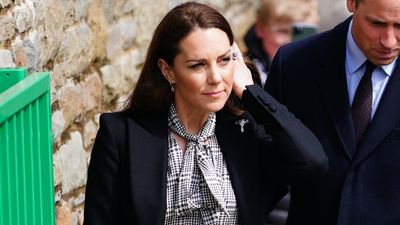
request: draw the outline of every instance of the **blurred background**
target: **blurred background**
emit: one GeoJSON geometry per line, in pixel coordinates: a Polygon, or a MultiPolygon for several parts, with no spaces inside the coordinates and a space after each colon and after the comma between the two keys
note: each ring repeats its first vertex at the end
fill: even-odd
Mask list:
{"type": "MultiPolygon", "coordinates": [[[[179,0],[0,0],[0,68],[9,67],[26,67],[30,73],[38,71],[49,71],[51,78],[51,99],[53,143],[53,159],[56,221],[57,225],[78,225],[83,223],[83,210],[86,175],[92,146],[98,127],[98,118],[101,112],[118,110],[134,86],[141,68],[153,30],[165,13],[174,6],[185,1],[179,0]]],[[[236,40],[244,52],[243,36],[254,21],[258,0],[205,0],[200,2],[209,4],[221,12],[229,21],[234,31],[236,40]]],[[[349,15],[345,6],[346,0],[318,0],[321,20],[318,32],[329,29],[349,15]]]]}

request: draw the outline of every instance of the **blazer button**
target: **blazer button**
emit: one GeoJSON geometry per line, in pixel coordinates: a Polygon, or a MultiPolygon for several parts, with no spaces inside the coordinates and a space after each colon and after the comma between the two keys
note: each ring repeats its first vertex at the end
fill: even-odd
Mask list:
{"type": "Polygon", "coordinates": [[[269,105],[269,108],[271,112],[275,112],[277,109],[275,106],[271,105],[269,105]]]}
{"type": "Polygon", "coordinates": [[[270,104],[269,102],[264,99],[260,97],[259,98],[264,105],[268,107],[270,104]]]}

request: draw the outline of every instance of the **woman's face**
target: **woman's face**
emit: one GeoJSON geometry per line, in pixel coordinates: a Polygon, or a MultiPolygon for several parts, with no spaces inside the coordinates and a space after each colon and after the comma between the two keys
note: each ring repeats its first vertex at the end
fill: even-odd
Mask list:
{"type": "Polygon", "coordinates": [[[175,103],[177,107],[183,110],[196,113],[208,113],[218,111],[222,109],[231,92],[234,72],[234,64],[232,58],[231,46],[228,37],[225,32],[216,28],[203,29],[197,28],[179,43],[180,52],[175,58],[173,67],[166,66],[167,68],[163,72],[168,80],[174,84],[175,94],[175,103]]]}

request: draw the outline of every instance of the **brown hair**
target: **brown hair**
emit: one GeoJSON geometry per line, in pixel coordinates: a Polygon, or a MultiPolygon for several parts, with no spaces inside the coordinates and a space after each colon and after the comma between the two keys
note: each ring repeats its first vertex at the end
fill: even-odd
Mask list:
{"type": "MultiPolygon", "coordinates": [[[[170,89],[170,85],[161,73],[157,63],[160,58],[165,60],[171,66],[173,66],[174,58],[180,53],[179,42],[186,37],[196,28],[217,28],[225,32],[232,46],[234,40],[232,31],[227,21],[219,12],[212,8],[203,4],[192,2],[187,2],[176,7],[169,11],[157,27],[155,31],[147,53],[144,65],[135,88],[130,97],[124,110],[136,113],[158,113],[167,110],[173,100],[174,96],[170,89]]],[[[224,108],[231,112],[237,112],[238,110],[232,100],[233,94],[226,103],[224,108]]]]}

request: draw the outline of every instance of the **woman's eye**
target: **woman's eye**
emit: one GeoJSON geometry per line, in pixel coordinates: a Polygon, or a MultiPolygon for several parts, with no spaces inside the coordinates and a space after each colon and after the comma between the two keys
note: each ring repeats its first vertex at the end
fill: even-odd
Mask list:
{"type": "Polygon", "coordinates": [[[190,68],[195,69],[201,68],[204,64],[202,63],[197,63],[192,65],[191,64],[190,68]]]}
{"type": "Polygon", "coordinates": [[[223,65],[227,65],[230,61],[231,59],[231,57],[225,57],[221,60],[221,64],[223,65]]]}

